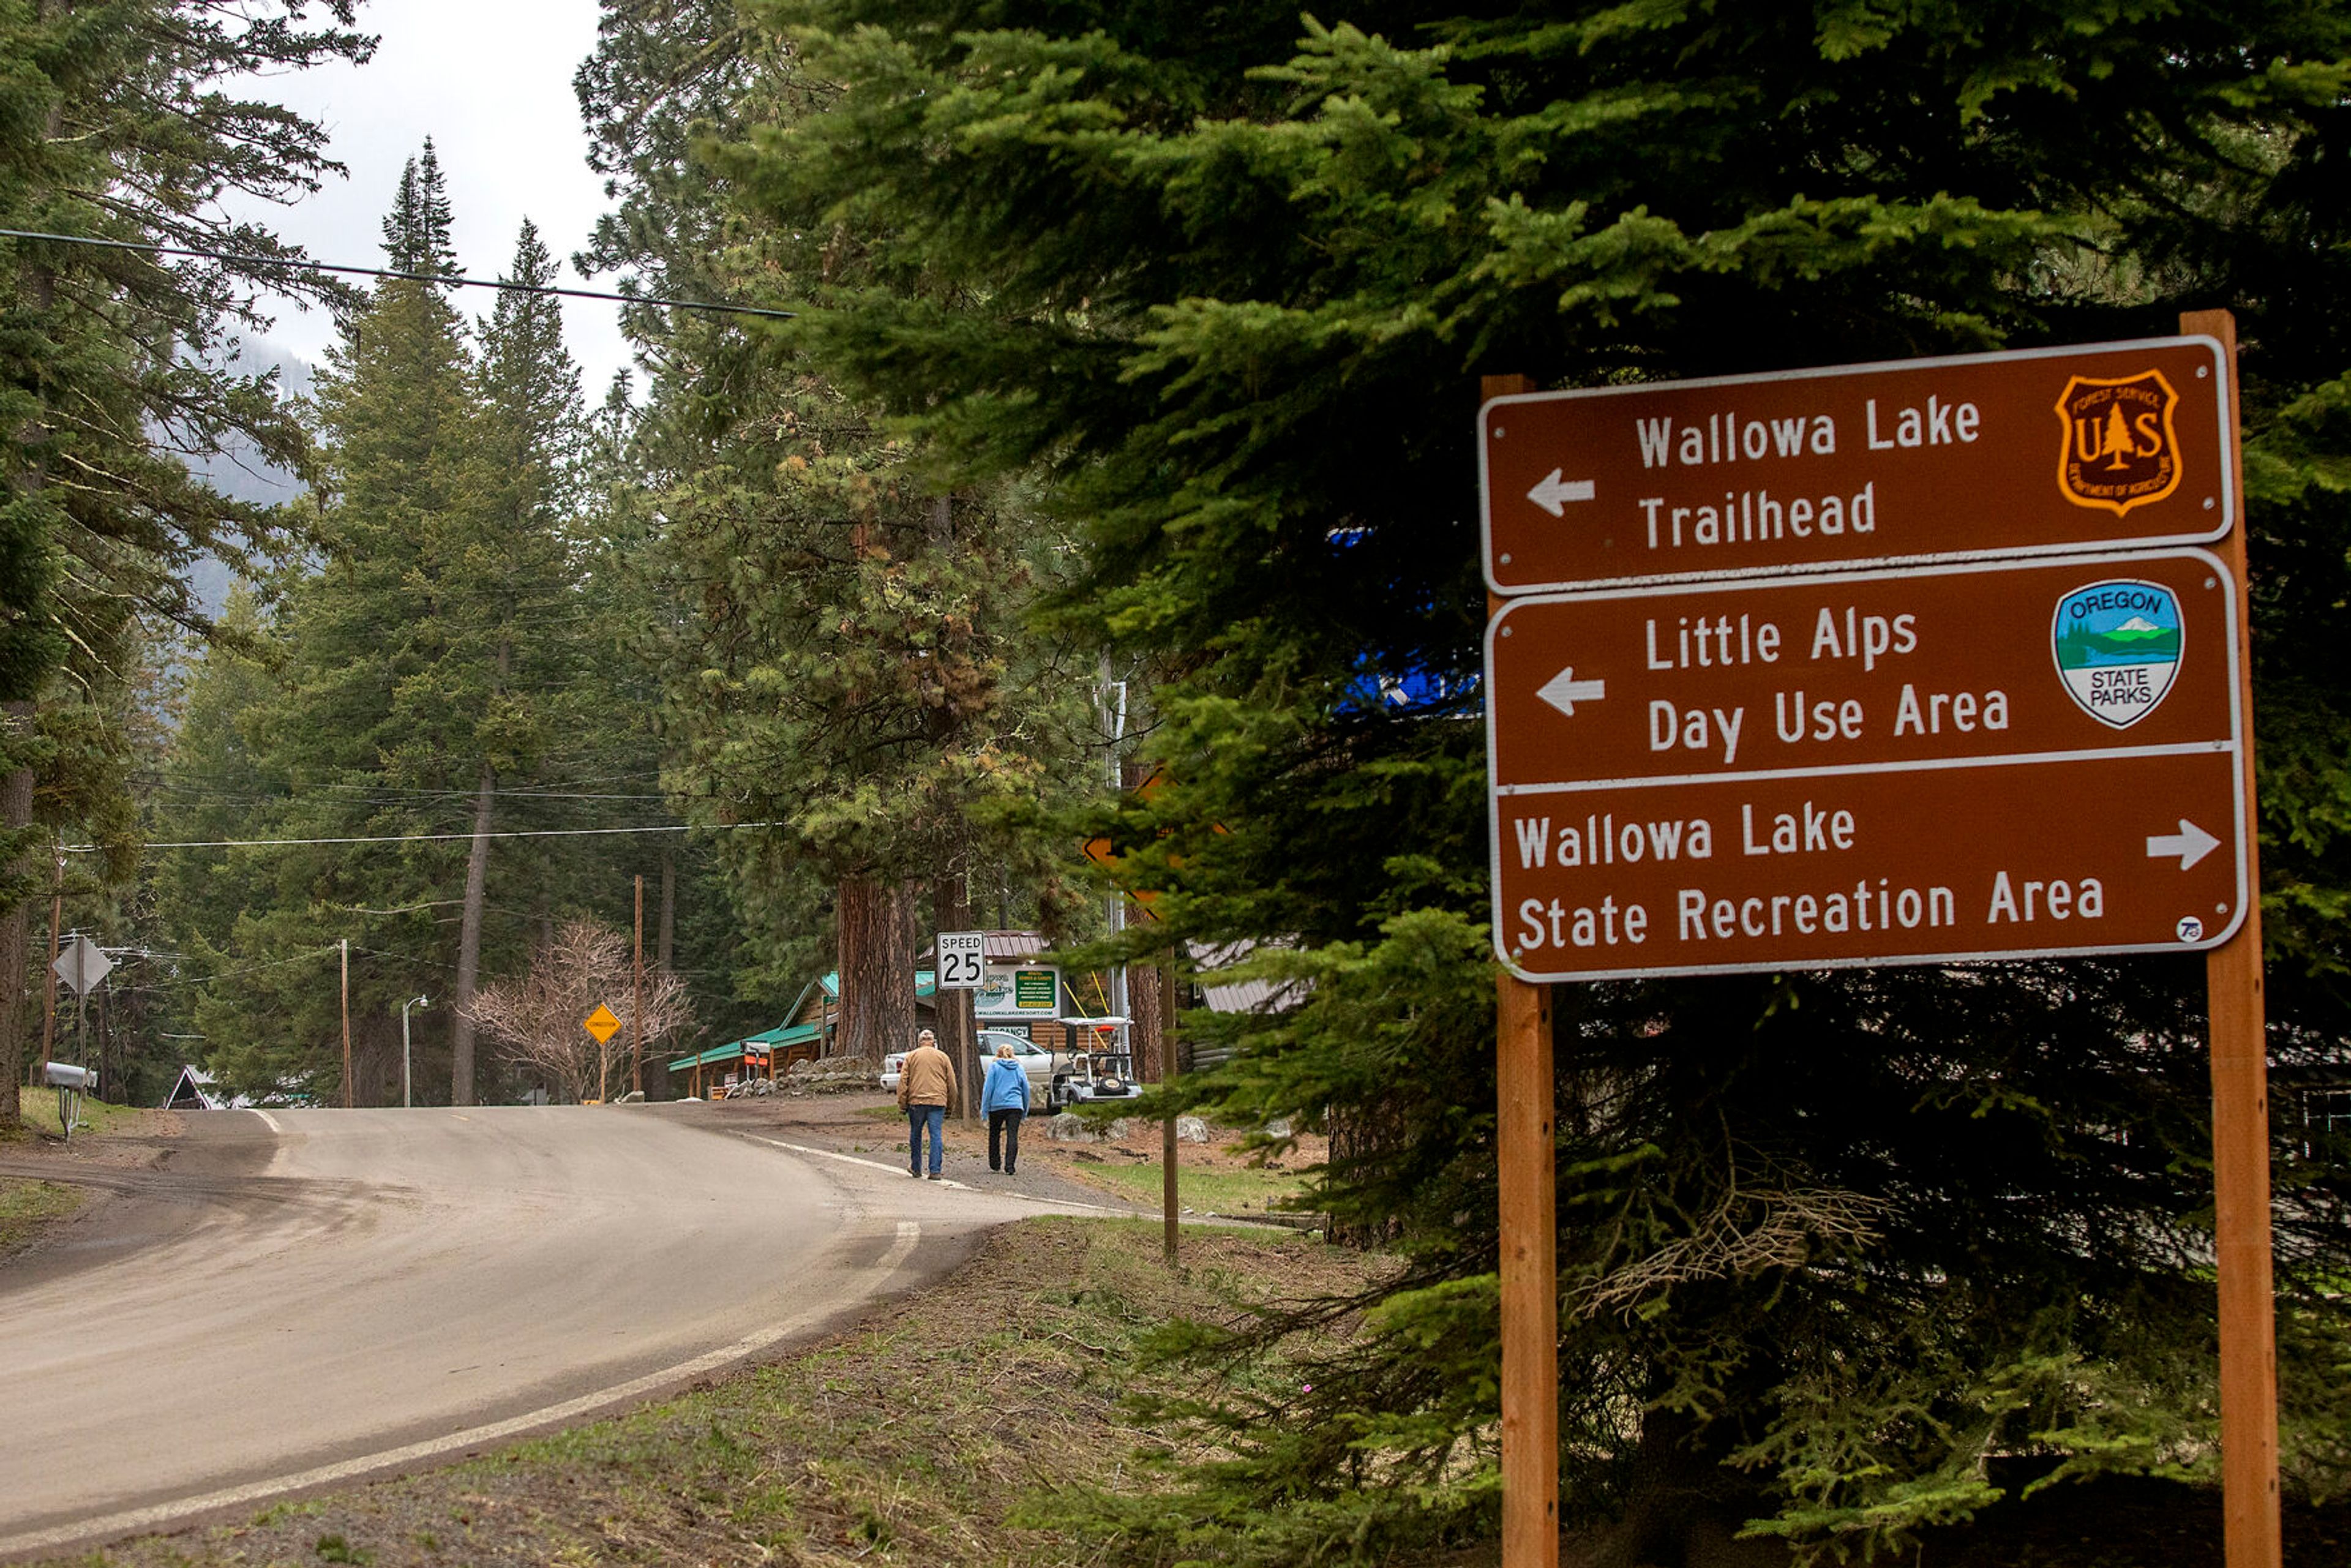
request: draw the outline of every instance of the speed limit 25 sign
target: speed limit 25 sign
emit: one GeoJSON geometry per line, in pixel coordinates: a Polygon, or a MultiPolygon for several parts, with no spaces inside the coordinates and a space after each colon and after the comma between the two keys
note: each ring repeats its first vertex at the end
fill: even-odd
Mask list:
{"type": "Polygon", "coordinates": [[[983,952],[983,932],[940,933],[936,939],[937,974],[936,983],[939,989],[979,989],[984,969],[983,952]]]}

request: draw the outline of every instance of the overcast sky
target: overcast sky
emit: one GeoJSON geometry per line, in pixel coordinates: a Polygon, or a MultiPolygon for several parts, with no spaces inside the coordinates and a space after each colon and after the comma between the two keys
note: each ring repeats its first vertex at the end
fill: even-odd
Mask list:
{"type": "MultiPolygon", "coordinates": [[[[581,283],[569,261],[606,204],[600,180],[584,162],[587,141],[571,87],[572,73],[594,48],[597,0],[368,0],[360,24],[382,39],[371,63],[356,68],[339,64],[260,80],[257,93],[286,103],[325,125],[350,175],[288,209],[252,202],[235,207],[236,215],[262,218],[319,261],[381,267],[381,221],[394,193],[402,164],[434,137],[454,210],[454,242],[464,274],[493,278],[507,267],[522,218],[535,220],[568,285],[581,283]]],[[[591,406],[629,358],[613,304],[565,299],[566,336],[591,406]]],[[[269,338],[316,365],[334,335],[326,313],[282,308],[269,338]]],[[[494,293],[465,288],[454,301],[470,319],[488,314],[494,293]]],[[[609,276],[589,286],[610,289],[609,276]]]]}

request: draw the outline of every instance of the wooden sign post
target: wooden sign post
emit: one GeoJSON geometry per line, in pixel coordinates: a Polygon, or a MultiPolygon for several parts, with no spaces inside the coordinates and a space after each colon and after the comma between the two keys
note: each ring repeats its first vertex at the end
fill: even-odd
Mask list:
{"type": "MultiPolygon", "coordinates": [[[[1554,1053],[1550,988],[1502,970],[1498,978],[1497,1145],[1499,1187],[1503,1562],[1505,1568],[1558,1568],[1558,1392],[1554,1053]]],[[[1521,375],[1484,377],[1480,390],[1485,400],[1534,392],[1534,382],[1521,375]]],[[[1498,615],[1506,601],[1489,594],[1489,616],[1498,615]]]]}
{"type": "Polygon", "coordinates": [[[2233,318],[2220,310],[2182,316],[2180,338],[1549,394],[1520,377],[1487,377],[1479,426],[1481,516],[1489,596],[1485,678],[1498,1007],[1503,1568],[1554,1568],[1558,1559],[1557,1307],[1552,981],[2103,953],[2202,950],[2209,954],[2227,1568],[2282,1565],[2256,802],[2233,318]]]}
{"type": "MultiPolygon", "coordinates": [[[[2248,742],[2241,750],[2242,823],[2249,890],[2245,917],[2231,939],[2207,956],[2209,1035],[2213,1086],[2216,1259],[2218,1275],[2226,1568],[2279,1568],[2283,1562],[2272,1245],[2271,1145],[2266,1085],[2265,1016],[2257,853],[2257,802],[2252,750],[2251,661],[2246,659],[2238,674],[2248,742]]],[[[2233,315],[2224,310],[2182,314],[2181,332],[2218,340],[2227,354],[2231,482],[2239,487],[2231,509],[2241,516],[2241,465],[2234,460],[2240,438],[2233,315]]],[[[2236,581],[2241,621],[2249,616],[2245,535],[2241,524],[2215,546],[2236,581]]]]}

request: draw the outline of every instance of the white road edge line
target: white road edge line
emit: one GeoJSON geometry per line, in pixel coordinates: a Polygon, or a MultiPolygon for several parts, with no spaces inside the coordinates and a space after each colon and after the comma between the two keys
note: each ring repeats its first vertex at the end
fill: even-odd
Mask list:
{"type": "MultiPolygon", "coordinates": [[[[794,1144],[746,1133],[747,1138],[795,1153],[836,1160],[894,1175],[897,1168],[893,1166],[829,1149],[794,1144]]],[[[1022,1201],[1126,1217],[1146,1211],[1071,1200],[1032,1197],[1021,1194],[1001,1194],[1022,1201]]],[[[965,1191],[981,1191],[965,1183],[942,1179],[940,1186],[965,1191]]]]}
{"type": "MultiPolygon", "coordinates": [[[[51,1529],[0,1538],[0,1554],[13,1555],[55,1548],[100,1537],[113,1539],[155,1530],[188,1516],[247,1504],[288,1492],[332,1484],[385,1469],[410,1464],[514,1437],[540,1427],[569,1420],[746,1359],[798,1331],[808,1314],[802,1313],[709,1353],[607,1388],[507,1419],[283,1477],[51,1529]]],[[[868,1271],[873,1290],[883,1285],[913,1252],[921,1238],[918,1221],[899,1220],[892,1244],[868,1271]]]]}
{"type": "Polygon", "coordinates": [[[264,1168],[264,1175],[275,1173],[287,1159],[290,1146],[286,1140],[286,1131],[277,1119],[266,1111],[256,1107],[247,1107],[259,1117],[277,1140],[264,1168]]]}

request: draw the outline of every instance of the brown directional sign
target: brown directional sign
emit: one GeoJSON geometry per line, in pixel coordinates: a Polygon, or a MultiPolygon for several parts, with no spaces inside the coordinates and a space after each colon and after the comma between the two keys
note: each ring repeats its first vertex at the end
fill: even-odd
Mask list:
{"type": "Polygon", "coordinates": [[[1481,409],[1479,436],[1486,574],[1493,591],[1509,595],[1641,580],[1836,569],[1897,560],[1994,558],[2212,541],[2233,525],[2225,356],[2213,340],[2191,337],[1497,398],[1481,409]]]}
{"type": "Polygon", "coordinates": [[[1496,946],[1514,972],[1535,980],[2214,946],[2242,919],[2245,891],[2235,586],[2218,559],[2198,550],[2160,550],[1585,592],[1511,600],[1489,626],[1486,664],[1496,946]]]}

